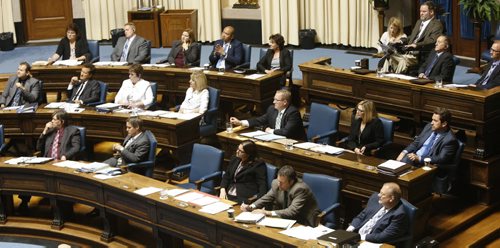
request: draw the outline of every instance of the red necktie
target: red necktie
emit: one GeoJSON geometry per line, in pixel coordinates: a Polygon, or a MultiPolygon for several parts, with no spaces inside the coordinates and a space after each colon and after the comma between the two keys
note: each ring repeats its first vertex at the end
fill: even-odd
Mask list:
{"type": "Polygon", "coordinates": [[[51,153],[51,158],[58,159],[59,157],[60,140],[62,136],[63,132],[63,128],[62,128],[58,130],[55,136],[52,144],[51,153]]]}

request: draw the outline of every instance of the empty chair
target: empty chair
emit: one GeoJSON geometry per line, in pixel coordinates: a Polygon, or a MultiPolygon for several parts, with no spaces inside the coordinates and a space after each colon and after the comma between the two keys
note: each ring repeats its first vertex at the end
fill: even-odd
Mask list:
{"type": "Polygon", "coordinates": [[[200,136],[204,137],[216,134],[217,130],[217,120],[219,105],[220,94],[220,90],[212,87],[208,87],[209,95],[209,99],[208,108],[203,117],[204,118],[204,122],[200,127],[200,136]]]}
{"type": "Polygon", "coordinates": [[[277,169],[276,166],[274,166],[268,163],[266,163],[267,175],[267,189],[270,190],[272,185],[272,181],[276,178],[277,169]]]}
{"type": "Polygon", "coordinates": [[[149,104],[144,106],[145,109],[149,109],[154,107],[156,105],[157,101],[157,90],[158,86],[156,82],[150,82],[150,86],[153,94],[153,101],[149,104]]]}
{"type": "Polygon", "coordinates": [[[239,65],[238,68],[248,68],[250,67],[251,53],[251,46],[243,43],[242,45],[243,49],[243,59],[242,64],[239,65]]]}
{"type": "Polygon", "coordinates": [[[313,102],[311,105],[309,121],[307,132],[307,139],[312,142],[319,143],[333,144],[335,136],[338,130],[338,127],[340,115],[340,111],[337,110],[326,105],[313,102]]]}
{"type": "Polygon", "coordinates": [[[442,194],[448,193],[451,189],[454,182],[456,178],[458,170],[461,160],[461,156],[465,146],[465,143],[457,139],[458,143],[458,147],[452,164],[438,164],[438,170],[434,177],[432,186],[435,193],[442,194]]]}
{"type": "Polygon", "coordinates": [[[80,146],[79,153],[76,157],[83,158],[81,157],[86,158],[86,128],[81,126],[73,126],[79,130],[80,140],[80,146]]]}
{"type": "Polygon", "coordinates": [[[99,62],[100,58],[100,54],[99,50],[100,50],[99,44],[97,40],[88,40],[88,47],[91,54],[91,58],[89,59],[89,63],[92,63],[99,62]]]}
{"type": "Polygon", "coordinates": [[[143,64],[149,64],[151,61],[151,48],[152,44],[150,40],[146,40],[147,51],[147,55],[143,61],[140,62],[143,64]]]}
{"type": "Polygon", "coordinates": [[[455,56],[453,56],[453,59],[454,65],[452,69],[452,73],[451,75],[452,81],[455,73],[456,66],[460,64],[461,61],[460,58],[459,58],[455,56]]]}
{"type": "Polygon", "coordinates": [[[384,148],[388,146],[393,142],[394,132],[394,124],[392,120],[383,117],[379,117],[380,121],[381,120],[384,131],[384,142],[381,147],[374,149],[371,151],[372,155],[376,156],[380,156],[381,152],[384,148]]]}
{"type": "Polygon", "coordinates": [[[213,50],[213,46],[211,45],[201,45],[200,64],[200,66],[204,66],[206,64],[210,64],[209,58],[211,53],[213,50]]]}
{"type": "Polygon", "coordinates": [[[150,143],[148,158],[146,161],[135,163],[131,163],[127,164],[129,170],[135,173],[143,175],[148,177],[152,177],[156,157],[156,153],[157,141],[154,135],[151,131],[147,130],[145,131],[144,131],[150,143]]]}
{"type": "Polygon", "coordinates": [[[313,193],[317,201],[319,209],[322,211],[319,215],[317,221],[330,228],[335,228],[336,224],[334,210],[335,209],[340,206],[339,199],[341,184],[341,179],[330,176],[320,174],[304,173],[302,179],[309,187],[313,193]]]}
{"type": "Polygon", "coordinates": [[[168,183],[173,173],[189,171],[189,182],[185,184],[179,184],[178,186],[185,188],[194,188],[207,193],[213,194],[215,185],[213,181],[220,178],[222,174],[221,169],[224,153],[223,151],[211,146],[200,144],[193,144],[193,150],[190,164],[182,165],[167,172],[168,183]]]}
{"type": "Polygon", "coordinates": [[[106,98],[107,94],[108,86],[106,83],[99,81],[100,93],[99,101],[86,104],[89,106],[96,106],[102,104],[104,104],[106,102],[106,98]]]}
{"type": "Polygon", "coordinates": [[[0,124],[0,154],[2,153],[6,145],[4,139],[4,129],[3,125],[0,124]]]}

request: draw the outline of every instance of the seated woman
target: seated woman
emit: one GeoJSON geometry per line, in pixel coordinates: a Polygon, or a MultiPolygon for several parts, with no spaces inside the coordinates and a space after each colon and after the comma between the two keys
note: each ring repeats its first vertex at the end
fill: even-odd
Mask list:
{"type": "Polygon", "coordinates": [[[190,83],[190,87],[187,89],[185,98],[180,107],[179,110],[180,113],[198,113],[202,114],[207,111],[209,99],[209,95],[206,76],[203,71],[197,70],[199,71],[194,71],[191,75],[189,83],[190,83]]]}
{"type": "Polygon", "coordinates": [[[129,67],[129,79],[123,81],[122,85],[119,90],[115,98],[115,103],[125,106],[129,108],[144,108],[149,105],[153,102],[153,93],[149,82],[142,79],[142,77],[144,70],[141,64],[134,64],[129,67]]]}
{"type": "Polygon", "coordinates": [[[257,64],[257,69],[259,72],[263,72],[267,74],[271,73],[276,70],[280,70],[285,72],[282,78],[281,83],[282,85],[286,85],[287,73],[291,71],[292,67],[292,60],[290,52],[288,49],[284,48],[284,37],[280,34],[274,34],[269,37],[269,43],[268,43],[270,47],[264,56],[260,60],[257,64]]]}
{"type": "Polygon", "coordinates": [[[66,37],[62,38],[59,43],[58,47],[55,53],[48,59],[48,63],[51,64],[58,60],[58,59],[62,57],[62,60],[69,60],[67,59],[89,62],[91,55],[89,51],[88,44],[86,39],[81,37],[80,35],[78,26],[73,23],[67,26],[66,31],[66,37]]]}
{"type": "Polygon", "coordinates": [[[189,29],[185,29],[182,34],[181,40],[177,40],[173,42],[172,47],[168,56],[166,60],[161,60],[157,63],[165,63],[167,62],[171,64],[175,64],[176,67],[184,67],[199,66],[200,62],[200,46],[196,42],[193,30],[189,29]]]}
{"type": "Polygon", "coordinates": [[[384,141],[384,132],[382,123],[378,116],[373,102],[369,100],[363,100],[357,105],[355,114],[351,123],[351,130],[347,139],[346,148],[353,150],[357,154],[370,155],[372,150],[380,147],[384,141]]]}
{"type": "Polygon", "coordinates": [[[248,204],[253,199],[258,199],[267,192],[267,171],[265,163],[257,158],[257,148],[255,143],[250,140],[246,140],[239,145],[235,156],[232,157],[226,170],[222,178],[219,198],[226,199],[238,202],[238,204],[244,203],[248,204]]]}
{"type": "MultiPolygon", "coordinates": [[[[403,72],[403,69],[399,67],[399,64],[404,58],[400,52],[402,52],[400,48],[407,42],[407,36],[403,32],[402,24],[400,19],[396,17],[390,17],[389,23],[387,31],[383,33],[382,37],[380,39],[380,43],[386,46],[391,49],[384,51],[385,55],[379,62],[379,68],[381,68],[383,72],[394,72],[399,73],[403,72]]],[[[379,47],[379,51],[384,49],[380,48],[379,47]]]]}

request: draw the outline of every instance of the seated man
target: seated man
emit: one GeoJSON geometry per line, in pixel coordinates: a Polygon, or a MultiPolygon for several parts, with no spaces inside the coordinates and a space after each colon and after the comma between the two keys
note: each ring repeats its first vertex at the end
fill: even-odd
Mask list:
{"type": "Polygon", "coordinates": [[[143,128],[143,124],[142,120],[137,117],[130,117],[126,122],[126,129],[128,134],[123,143],[123,145],[119,144],[114,144],[113,149],[115,152],[114,156],[103,162],[115,167],[131,163],[135,163],[144,161],[148,158],[150,146],[149,140],[144,132],[143,128]]]}
{"type": "Polygon", "coordinates": [[[20,106],[28,103],[32,103],[37,102],[41,89],[41,85],[39,80],[35,78],[31,77],[30,73],[31,67],[29,63],[25,62],[21,62],[18,67],[16,74],[16,76],[12,76],[9,78],[5,88],[0,96],[0,107],[20,106]]]}
{"type": "Polygon", "coordinates": [[[125,37],[120,37],[117,41],[116,46],[115,46],[111,55],[111,60],[113,61],[128,62],[129,64],[138,63],[142,64],[149,63],[148,59],[149,59],[151,53],[150,48],[147,44],[147,42],[143,37],[136,35],[136,28],[134,24],[130,22],[124,25],[125,37]]]}
{"type": "Polygon", "coordinates": [[[226,26],[223,31],[221,35],[221,39],[215,41],[214,48],[213,52],[209,56],[210,63],[216,68],[223,68],[227,70],[235,67],[241,64],[244,57],[243,47],[241,42],[235,39],[234,38],[234,28],[231,26],[226,26]]]}
{"type": "Polygon", "coordinates": [[[500,65],[499,67],[500,61],[500,41],[496,41],[491,47],[490,52],[492,59],[492,61],[488,64],[487,68],[483,73],[480,79],[479,78],[475,84],[468,85],[470,86],[479,88],[484,89],[490,89],[495,87],[500,86],[500,65]]]}
{"type": "Polygon", "coordinates": [[[362,240],[378,243],[388,243],[394,245],[393,240],[405,235],[408,231],[409,227],[408,218],[404,210],[404,207],[400,200],[401,196],[400,186],[395,183],[390,182],[383,185],[377,197],[371,197],[369,200],[365,209],[353,219],[346,231],[357,232],[360,234],[362,240]]]}
{"type": "Polygon", "coordinates": [[[96,69],[94,65],[90,64],[84,64],[81,70],[80,74],[80,78],[76,77],[77,76],[72,77],[67,89],[68,95],[68,101],[71,102],[85,105],[91,103],[99,101],[100,97],[100,87],[98,81],[94,80],[93,77],[96,69]]]}
{"type": "Polygon", "coordinates": [[[230,122],[234,125],[242,125],[246,127],[261,126],[266,127],[265,131],[269,133],[273,133],[277,135],[282,135],[291,139],[306,140],[306,136],[300,114],[297,108],[291,105],[291,93],[286,90],[277,90],[273,100],[274,106],[269,106],[265,115],[249,120],[240,120],[234,117],[230,117],[230,122]]]}
{"type": "Polygon", "coordinates": [[[68,126],[69,115],[63,110],[58,110],[52,114],[52,120],[46,123],[45,127],[37,142],[37,150],[41,151],[43,156],[61,160],[74,159],[80,149],[80,132],[75,126],[68,126]]]}
{"type": "Polygon", "coordinates": [[[447,36],[441,34],[436,42],[435,48],[430,54],[426,61],[423,63],[419,69],[419,78],[424,78],[428,79],[435,80],[441,79],[442,81],[451,83],[453,80],[453,76],[455,68],[453,59],[453,55],[449,51],[449,40],[447,36]]]}
{"type": "Polygon", "coordinates": [[[320,212],[315,198],[309,187],[298,178],[294,169],[290,166],[283,166],[278,172],[277,179],[273,180],[271,189],[263,196],[254,203],[249,205],[242,203],[241,208],[242,211],[251,211],[261,213],[263,213],[268,216],[297,220],[298,223],[310,226],[317,226],[316,217],[320,212]],[[263,208],[268,205],[272,205],[272,211],[263,210],[263,208]]]}

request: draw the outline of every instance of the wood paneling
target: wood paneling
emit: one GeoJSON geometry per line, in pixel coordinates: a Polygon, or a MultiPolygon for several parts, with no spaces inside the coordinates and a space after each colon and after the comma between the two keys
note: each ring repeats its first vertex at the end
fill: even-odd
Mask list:
{"type": "Polygon", "coordinates": [[[26,27],[26,31],[28,39],[29,40],[50,39],[64,37],[67,25],[73,22],[72,9],[72,4],[71,0],[23,0],[23,17],[26,27]]]}

